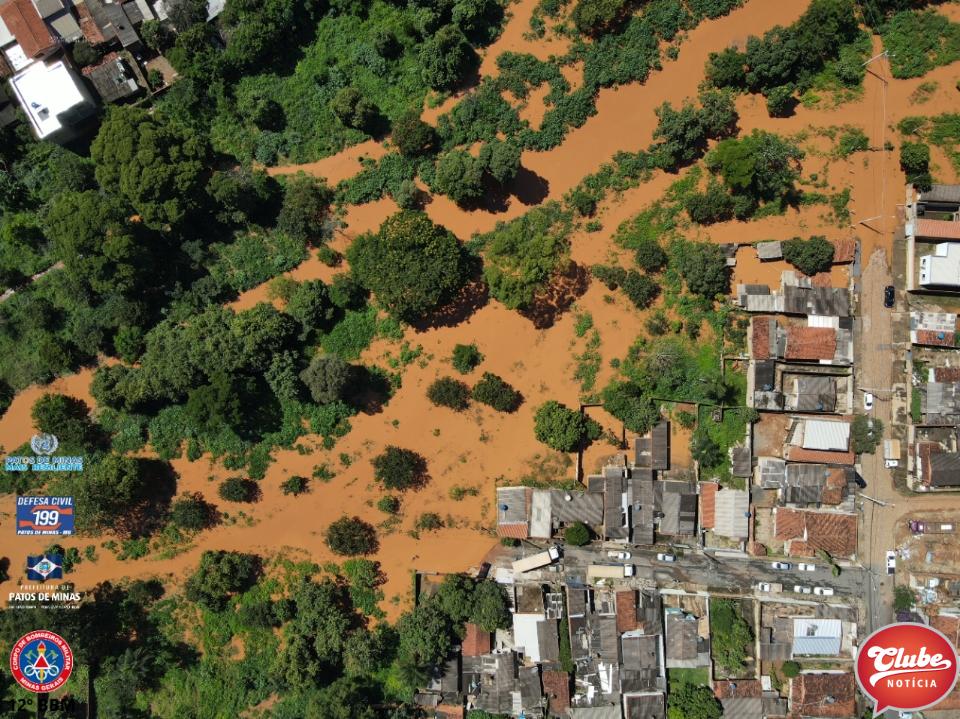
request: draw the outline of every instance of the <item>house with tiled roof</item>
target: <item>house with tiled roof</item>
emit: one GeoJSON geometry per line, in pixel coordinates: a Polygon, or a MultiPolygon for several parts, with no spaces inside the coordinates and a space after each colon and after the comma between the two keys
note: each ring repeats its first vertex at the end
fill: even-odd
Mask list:
{"type": "Polygon", "coordinates": [[[912,343],[918,345],[955,348],[956,344],[957,332],[957,315],[953,313],[920,311],[912,311],[910,315],[910,334],[912,343]]]}
{"type": "Polygon", "coordinates": [[[790,680],[789,697],[791,713],[799,717],[850,719],[856,714],[855,682],[854,675],[849,672],[821,672],[819,673],[802,673],[790,680]]]}
{"type": "Polygon", "coordinates": [[[918,441],[914,448],[915,474],[920,484],[927,489],[950,489],[960,487],[960,453],[944,447],[941,443],[933,441],[918,441]]]}
{"type": "Polygon", "coordinates": [[[851,466],[832,466],[820,463],[789,463],[782,459],[773,457],[760,457],[759,462],[759,483],[763,490],[776,490],[778,505],[805,508],[831,507],[853,512],[853,498],[856,492],[856,470],[851,466]]]}
{"type": "Polygon", "coordinates": [[[544,670],[541,676],[543,689],[543,693],[547,700],[549,716],[565,717],[570,704],[570,678],[567,672],[554,670],[544,670]]]}
{"type": "Polygon", "coordinates": [[[748,350],[751,358],[759,360],[772,359],[789,362],[809,362],[845,366],[853,363],[852,318],[810,316],[801,321],[791,320],[780,321],[775,317],[752,317],[751,330],[748,336],[748,350]]]}
{"type": "Polygon", "coordinates": [[[835,512],[820,512],[781,507],[774,507],[773,512],[775,521],[774,538],[783,542],[784,555],[798,557],[815,557],[818,550],[825,551],[833,557],[846,558],[855,556],[857,548],[857,515],[835,512]]]}
{"type": "Polygon", "coordinates": [[[465,635],[461,645],[461,653],[465,656],[479,656],[490,653],[492,649],[491,633],[481,629],[478,625],[469,622],[465,624],[465,635]]]}

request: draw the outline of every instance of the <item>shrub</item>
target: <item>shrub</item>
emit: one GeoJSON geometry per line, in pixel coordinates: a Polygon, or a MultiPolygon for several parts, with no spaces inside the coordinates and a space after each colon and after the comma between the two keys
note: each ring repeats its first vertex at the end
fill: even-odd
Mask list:
{"type": "Polygon", "coordinates": [[[392,515],[399,513],[401,505],[399,497],[392,495],[385,495],[378,500],[377,504],[377,508],[384,513],[392,515]]]}
{"type": "Polygon", "coordinates": [[[865,151],[869,149],[869,137],[859,128],[852,128],[847,130],[840,136],[837,149],[838,154],[842,157],[846,157],[856,152],[865,151]]]}
{"type": "Polygon", "coordinates": [[[660,290],[659,286],[653,279],[630,269],[626,275],[622,287],[626,295],[638,309],[643,310],[649,307],[655,300],[659,294],[660,290]]]}
{"type": "Polygon", "coordinates": [[[284,495],[291,495],[298,496],[306,492],[308,488],[308,481],[306,477],[295,475],[284,481],[281,485],[281,489],[284,495]]]}
{"type": "Polygon", "coordinates": [[[494,180],[502,185],[507,183],[515,178],[520,168],[521,156],[521,149],[515,142],[494,140],[484,144],[479,153],[479,161],[481,165],[494,180]]]}
{"type": "Polygon", "coordinates": [[[908,611],[913,607],[916,602],[916,596],[910,588],[904,585],[897,585],[894,589],[894,607],[896,611],[908,611]]]}
{"type": "Polygon", "coordinates": [[[514,412],[522,402],[522,395],[509,384],[495,374],[485,372],[472,391],[472,399],[487,405],[500,412],[514,412]]]}
{"type": "Polygon", "coordinates": [[[441,518],[438,514],[431,512],[427,512],[420,515],[415,522],[415,529],[419,531],[434,531],[443,527],[443,522],[441,518]]]}
{"type": "Polygon", "coordinates": [[[814,236],[805,241],[798,238],[793,238],[782,243],[783,258],[788,262],[806,275],[811,276],[821,272],[829,271],[834,259],[835,249],[834,245],[826,240],[825,236],[814,236]]]}
{"type": "Polygon", "coordinates": [[[640,269],[650,273],[654,273],[659,271],[667,264],[667,255],[656,238],[647,236],[643,236],[638,238],[635,244],[635,251],[634,258],[637,265],[640,269]]]}
{"type": "Polygon", "coordinates": [[[792,114],[797,103],[794,97],[794,87],[791,85],[782,85],[769,89],[766,94],[766,103],[768,114],[772,117],[786,117],[792,114]]]}
{"type": "Polygon", "coordinates": [[[565,528],[564,535],[564,539],[567,544],[574,546],[583,546],[589,543],[591,538],[591,534],[589,528],[583,522],[577,521],[565,528]]]}
{"type": "Polygon", "coordinates": [[[723,460],[722,450],[705,429],[699,428],[693,432],[690,448],[692,457],[702,466],[706,468],[714,468],[720,465],[723,460]]]}
{"type": "Polygon", "coordinates": [[[536,410],[534,431],[537,440],[561,452],[574,452],[586,441],[593,441],[600,437],[602,430],[599,424],[581,413],[571,409],[551,399],[536,410]]]}
{"type": "Polygon", "coordinates": [[[734,215],[734,200],[730,195],[719,183],[711,182],[704,193],[692,193],[684,199],[684,206],[693,222],[704,225],[730,220],[734,215]]]}
{"type": "Polygon", "coordinates": [[[256,482],[249,479],[235,477],[224,480],[220,485],[218,489],[218,493],[221,498],[228,501],[249,503],[256,501],[259,497],[260,491],[256,482]]]}
{"type": "Polygon", "coordinates": [[[789,659],[788,661],[784,661],[781,667],[781,671],[786,678],[793,678],[799,675],[800,671],[800,667],[798,663],[789,659]]]}
{"type": "Polygon", "coordinates": [[[479,350],[476,344],[456,344],[453,350],[452,357],[452,365],[460,374],[468,374],[480,364],[483,360],[484,356],[479,350]]]}
{"type": "Polygon", "coordinates": [[[372,460],[375,478],[388,489],[404,490],[422,485],[426,480],[427,465],[425,459],[414,451],[394,446],[387,446],[383,452],[372,460]]]}
{"type": "Polygon", "coordinates": [[[928,144],[920,142],[903,142],[900,148],[900,165],[906,176],[907,181],[913,184],[922,191],[928,189],[932,183],[929,172],[930,152],[928,144]]]}
{"type": "Polygon", "coordinates": [[[422,121],[416,110],[406,113],[393,123],[391,138],[403,156],[412,157],[427,154],[432,150],[436,142],[436,132],[432,126],[422,121]]]}
{"type": "Polygon", "coordinates": [[[612,266],[595,265],[591,269],[591,274],[603,283],[611,291],[615,290],[622,285],[626,278],[626,270],[620,267],[612,266]]]}
{"type": "Polygon", "coordinates": [[[447,407],[460,412],[469,406],[470,388],[464,383],[451,377],[441,377],[434,381],[427,390],[427,397],[434,405],[447,407]]]}
{"type": "Polygon", "coordinates": [[[313,400],[319,404],[327,404],[342,399],[353,372],[353,367],[337,355],[315,355],[311,361],[309,366],[301,372],[300,378],[309,390],[313,400]]]}
{"type": "Polygon", "coordinates": [[[882,439],[884,426],[881,420],[863,415],[856,415],[851,424],[851,450],[857,454],[873,454],[882,439]]]}
{"type": "Polygon", "coordinates": [[[717,295],[726,294],[729,288],[729,269],[726,263],[726,259],[720,247],[714,244],[699,242],[677,242],[672,254],[678,270],[692,293],[697,294],[707,299],[712,299],[717,295]]]}
{"type": "Polygon", "coordinates": [[[346,87],[339,90],[331,102],[331,111],[345,126],[360,129],[368,129],[379,114],[375,105],[362,95],[355,87],[346,87]]]}
{"type": "Polygon", "coordinates": [[[448,196],[456,203],[461,204],[478,199],[483,196],[483,166],[480,160],[474,158],[467,152],[460,150],[451,150],[439,158],[436,167],[434,180],[432,187],[437,191],[448,196]]]}
{"type": "Polygon", "coordinates": [[[185,587],[185,595],[189,601],[198,603],[214,611],[221,611],[226,608],[232,594],[248,589],[255,583],[261,571],[261,561],[256,555],[225,551],[204,551],[197,570],[187,581],[185,587]]]}
{"type": "Polygon", "coordinates": [[[329,548],[335,553],[342,556],[354,556],[375,553],[379,547],[376,532],[373,526],[365,522],[357,516],[351,517],[345,515],[328,526],[325,535],[325,541],[329,548]]]}
{"type": "Polygon", "coordinates": [[[194,530],[200,530],[212,525],[215,516],[213,508],[205,501],[200,493],[183,495],[172,503],[170,513],[170,520],[172,524],[181,529],[194,530]]]}

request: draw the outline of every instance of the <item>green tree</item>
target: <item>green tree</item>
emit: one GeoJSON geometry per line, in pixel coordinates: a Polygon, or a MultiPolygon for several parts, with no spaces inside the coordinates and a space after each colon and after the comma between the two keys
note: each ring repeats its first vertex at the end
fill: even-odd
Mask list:
{"type": "Polygon", "coordinates": [[[850,436],[851,440],[851,450],[857,454],[873,454],[882,439],[884,426],[881,420],[863,415],[856,415],[851,424],[850,436]]]}
{"type": "Polygon", "coordinates": [[[218,170],[213,172],[205,189],[216,205],[216,218],[223,223],[241,226],[252,222],[263,225],[271,224],[276,215],[280,197],[280,188],[277,182],[262,170],[251,170],[244,167],[227,170],[218,170]]]}
{"type": "Polygon", "coordinates": [[[721,705],[710,688],[702,685],[695,685],[688,682],[682,682],[672,687],[668,695],[668,719],[719,719],[724,713],[721,705]]]}
{"type": "Polygon", "coordinates": [[[791,142],[771,133],[755,129],[750,135],[737,139],[727,139],[720,142],[707,156],[707,166],[722,176],[725,183],[733,192],[742,194],[756,201],[770,201],[780,199],[793,190],[800,173],[799,161],[803,158],[803,152],[791,142]]]}
{"type": "MultiPolygon", "coordinates": [[[[640,269],[650,273],[655,273],[661,270],[667,264],[667,255],[656,238],[652,237],[641,237],[636,244],[634,258],[637,265],[640,269]]],[[[622,278],[615,284],[623,284],[622,278]]]]}
{"type": "Polygon", "coordinates": [[[728,673],[735,674],[741,669],[749,651],[753,645],[753,636],[752,631],[740,612],[739,604],[732,599],[711,600],[710,625],[712,640],[712,652],[715,662],[728,673]]]}
{"type": "Polygon", "coordinates": [[[348,127],[364,130],[369,129],[378,116],[379,111],[375,104],[365,97],[360,91],[353,87],[345,87],[338,91],[331,102],[331,111],[342,123],[348,127]]]}
{"type": "Polygon", "coordinates": [[[353,366],[336,355],[314,355],[308,367],[299,375],[308,389],[314,401],[319,404],[327,404],[343,398],[353,374],[353,366]]]}
{"type": "Polygon", "coordinates": [[[578,31],[587,34],[598,34],[607,30],[616,25],[623,15],[626,4],[626,0],[579,0],[571,16],[578,31]]]}
{"type": "Polygon", "coordinates": [[[225,479],[219,486],[218,493],[221,498],[228,501],[246,503],[253,502],[259,497],[260,491],[256,482],[252,480],[236,477],[225,479]]]}
{"type": "Polygon", "coordinates": [[[456,86],[470,69],[476,65],[478,59],[476,53],[467,41],[462,32],[455,25],[447,25],[441,28],[421,45],[419,59],[423,80],[429,87],[439,90],[449,90],[456,86]]]}
{"type": "Polygon", "coordinates": [[[499,584],[491,580],[477,581],[473,589],[468,620],[480,627],[483,631],[492,632],[498,629],[504,629],[510,626],[512,620],[504,590],[499,584]]]}
{"type": "Polygon", "coordinates": [[[432,667],[441,665],[446,659],[452,646],[453,626],[450,618],[441,608],[438,602],[428,600],[418,604],[413,611],[402,615],[397,624],[399,636],[399,655],[411,661],[416,665],[432,667]]]}
{"type": "Polygon", "coordinates": [[[200,493],[189,494],[185,493],[171,504],[170,513],[170,520],[173,525],[180,528],[195,531],[203,529],[211,525],[215,516],[213,508],[205,501],[200,493]]]}
{"type": "Polygon", "coordinates": [[[520,168],[521,158],[521,149],[516,143],[509,140],[492,140],[483,145],[479,154],[479,162],[494,180],[501,184],[506,184],[515,178],[520,168]]]}
{"type": "Polygon", "coordinates": [[[385,448],[383,452],[372,460],[375,479],[388,489],[403,490],[420,486],[427,480],[427,465],[425,459],[414,451],[390,445],[385,448]]]}
{"type": "Polygon", "coordinates": [[[660,288],[656,281],[647,275],[642,274],[630,269],[626,274],[621,287],[634,306],[641,310],[647,309],[656,299],[660,292],[660,288]]]}
{"type": "Polygon", "coordinates": [[[835,249],[834,245],[826,240],[825,236],[814,236],[805,241],[799,238],[793,238],[782,243],[783,256],[785,260],[798,269],[804,274],[810,276],[823,272],[829,271],[834,259],[835,249]]]}
{"type": "Polygon", "coordinates": [[[483,194],[483,173],[484,167],[482,161],[474,158],[466,151],[454,149],[441,156],[437,162],[433,187],[437,191],[446,195],[455,202],[460,204],[479,199],[483,194]]]}
{"type": "Polygon", "coordinates": [[[91,156],[95,164],[97,181],[107,191],[117,192],[129,202],[147,225],[157,227],[180,224],[196,206],[204,186],[209,150],[204,138],[196,131],[132,107],[110,106],[91,147],[91,156]]]}
{"type": "Polygon", "coordinates": [[[410,321],[422,319],[425,314],[450,300],[466,279],[466,266],[461,248],[454,234],[433,223],[424,213],[405,210],[393,215],[382,224],[377,234],[364,234],[357,238],[347,252],[353,273],[362,285],[375,293],[379,303],[398,319],[410,321]]]}
{"type": "Polygon", "coordinates": [[[583,522],[577,521],[567,527],[564,531],[564,539],[567,544],[574,546],[583,546],[589,543],[591,539],[591,534],[589,528],[583,522]]]}
{"type": "Polygon", "coordinates": [[[393,142],[398,148],[401,154],[407,157],[414,157],[424,155],[432,151],[436,143],[436,133],[433,127],[420,119],[419,113],[415,111],[408,111],[393,123],[391,138],[393,142]]]}
{"type": "Polygon", "coordinates": [[[614,382],[605,387],[602,393],[602,397],[605,410],[618,419],[631,431],[640,434],[645,434],[660,418],[659,406],[652,398],[639,384],[630,381],[622,382],[614,382]]]}
{"type": "Polygon", "coordinates": [[[522,395],[499,376],[486,371],[474,387],[471,395],[473,399],[487,405],[500,412],[513,412],[519,407],[523,400],[522,395]]]}
{"type": "Polygon", "coordinates": [[[688,195],[684,200],[684,206],[693,222],[704,225],[730,220],[734,216],[735,205],[734,200],[722,185],[714,181],[709,184],[704,192],[700,193],[696,192],[688,195]]]}
{"type": "Polygon", "coordinates": [[[35,401],[31,411],[33,425],[39,432],[52,434],[56,436],[63,448],[75,451],[89,451],[95,448],[98,439],[97,428],[91,420],[89,407],[83,400],[62,394],[46,393],[35,401]]]}
{"type": "Polygon", "coordinates": [[[358,517],[349,517],[345,515],[328,526],[325,535],[325,540],[329,548],[336,554],[347,556],[353,556],[374,553],[378,547],[376,531],[373,526],[365,522],[358,517]]]}
{"type": "Polygon", "coordinates": [[[289,495],[298,496],[306,492],[308,488],[308,481],[306,477],[295,475],[281,483],[281,489],[284,495],[289,495]]]}
{"type": "Polygon", "coordinates": [[[800,666],[796,661],[787,660],[781,666],[781,671],[786,678],[793,678],[799,675],[800,671],[800,666]]]}
{"type": "Polygon", "coordinates": [[[894,607],[896,611],[910,611],[916,603],[916,595],[908,586],[902,585],[897,585],[894,589],[894,607]]]}
{"type": "Polygon", "coordinates": [[[233,594],[246,590],[255,583],[261,572],[261,561],[257,555],[227,551],[204,551],[197,569],[188,579],[185,586],[185,595],[189,601],[198,603],[214,611],[220,611],[227,607],[230,598],[233,594]]]}
{"type": "Polygon", "coordinates": [[[305,677],[315,681],[340,670],[344,648],[352,631],[360,631],[361,619],[356,613],[347,585],[325,578],[318,582],[304,578],[292,588],[291,597],[296,608],[289,623],[284,629],[286,644],[283,660],[288,666],[295,665],[305,677]]]}
{"type": "Polygon", "coordinates": [[[766,93],[766,103],[768,114],[772,117],[786,117],[792,114],[796,103],[794,96],[795,88],[791,85],[783,85],[771,88],[766,93]]]}
{"type": "Polygon", "coordinates": [[[714,468],[720,465],[723,459],[722,451],[720,447],[703,427],[699,427],[694,431],[691,441],[691,455],[703,468],[714,468]]]}
{"type": "Polygon", "coordinates": [[[331,228],[328,222],[330,204],[332,200],[332,192],[324,183],[303,173],[299,173],[285,180],[282,204],[277,219],[277,230],[290,237],[310,243],[320,243],[329,239],[331,228]]]}
{"type": "Polygon", "coordinates": [[[900,165],[906,176],[907,181],[913,184],[922,191],[929,189],[932,183],[932,179],[929,172],[930,152],[929,146],[922,142],[912,142],[906,141],[901,144],[900,151],[900,165]]]}
{"type": "Polygon", "coordinates": [[[729,288],[729,269],[726,264],[726,259],[720,247],[712,243],[682,241],[675,244],[672,251],[674,261],[689,290],[707,299],[712,299],[716,296],[726,294],[729,288]]]}
{"type": "Polygon", "coordinates": [[[141,27],[141,35],[145,44],[154,51],[160,53],[172,47],[175,41],[175,36],[169,26],[158,20],[146,20],[141,27]]]}
{"type": "Polygon", "coordinates": [[[662,141],[660,147],[665,156],[664,165],[668,169],[687,164],[697,158],[705,151],[707,138],[701,114],[689,100],[680,110],[676,110],[668,103],[664,103],[655,110],[659,121],[653,137],[662,141]]]}
{"type": "Polygon", "coordinates": [[[484,277],[490,288],[491,295],[510,309],[525,309],[533,302],[537,294],[544,290],[552,279],[569,267],[569,244],[570,218],[564,214],[557,203],[548,203],[508,223],[500,223],[494,231],[485,237],[487,241],[484,256],[484,277]]]}
{"type": "Polygon", "coordinates": [[[450,377],[440,377],[428,386],[427,397],[434,405],[447,407],[460,412],[469,406],[470,389],[465,383],[450,377]]]}
{"type": "Polygon", "coordinates": [[[596,422],[577,411],[551,399],[539,407],[535,414],[535,425],[534,430],[537,440],[556,450],[563,452],[572,452],[577,450],[583,442],[595,440],[600,436],[601,428],[596,422]]]}
{"type": "Polygon", "coordinates": [[[56,492],[74,496],[77,505],[76,518],[78,528],[93,531],[109,528],[121,535],[142,534],[147,526],[143,513],[151,492],[151,478],[146,471],[147,464],[143,460],[109,453],[98,461],[90,463],[81,477],[65,477],[54,484],[56,492]]]}
{"type": "Polygon", "coordinates": [[[480,364],[483,360],[484,356],[475,344],[463,345],[465,344],[456,344],[453,350],[451,360],[454,368],[461,374],[468,374],[480,364]]]}

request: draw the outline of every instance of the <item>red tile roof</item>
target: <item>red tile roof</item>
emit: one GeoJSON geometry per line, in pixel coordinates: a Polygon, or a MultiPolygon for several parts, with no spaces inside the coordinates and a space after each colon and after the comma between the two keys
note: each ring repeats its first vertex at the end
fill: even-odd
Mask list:
{"type": "Polygon", "coordinates": [[[960,222],[952,221],[925,219],[920,218],[915,221],[915,236],[936,239],[960,239],[960,222]]]}
{"type": "Polygon", "coordinates": [[[795,360],[808,360],[833,359],[836,353],[837,343],[835,330],[831,328],[809,327],[788,327],[786,331],[787,339],[785,353],[786,359],[795,360]]]}
{"type": "Polygon", "coordinates": [[[557,671],[548,671],[544,670],[542,673],[542,682],[544,693],[549,700],[549,708],[552,715],[565,716],[570,703],[569,678],[567,672],[557,671]]]}
{"type": "Polygon", "coordinates": [[[846,473],[843,468],[830,468],[828,471],[826,482],[821,494],[820,500],[821,504],[837,505],[843,500],[844,490],[847,485],[847,478],[846,473]]]}
{"type": "Polygon", "coordinates": [[[960,617],[952,615],[940,614],[930,617],[929,623],[931,627],[940,631],[960,649],[960,617]]]}
{"type": "Polygon", "coordinates": [[[700,509],[701,527],[709,529],[715,527],[715,520],[716,494],[719,488],[718,482],[700,482],[700,509]]]}
{"type": "Polygon", "coordinates": [[[856,239],[851,238],[847,239],[835,239],[829,241],[834,245],[835,251],[833,263],[848,263],[853,261],[855,257],[856,245],[856,239]]]}
{"type": "Polygon", "coordinates": [[[828,271],[824,272],[818,273],[810,277],[812,287],[828,288],[833,286],[833,281],[831,273],[828,271]]]}
{"type": "Polygon", "coordinates": [[[492,645],[490,633],[482,630],[477,625],[470,623],[465,623],[465,636],[462,643],[461,653],[465,656],[480,656],[491,652],[492,645]]]}
{"type": "Polygon", "coordinates": [[[813,674],[801,674],[791,680],[790,703],[792,712],[801,716],[841,718],[853,717],[856,711],[855,700],[855,681],[852,673],[817,673],[813,674]],[[829,697],[832,701],[826,701],[829,697]]]}
{"type": "Polygon", "coordinates": [[[934,381],[946,383],[953,382],[960,382],[960,367],[938,367],[934,369],[934,381]]]}
{"type": "Polygon", "coordinates": [[[742,680],[732,681],[720,680],[714,682],[714,694],[718,699],[737,698],[747,698],[762,697],[762,692],[761,682],[757,680],[742,680]]]}
{"type": "Polygon", "coordinates": [[[621,633],[634,630],[638,628],[636,601],[636,592],[633,590],[616,591],[616,627],[618,632],[621,633]]]}
{"type": "Polygon", "coordinates": [[[463,705],[455,705],[439,704],[434,711],[434,715],[436,719],[463,719],[465,711],[463,705]]]}
{"type": "Polygon", "coordinates": [[[527,539],[529,536],[529,526],[527,522],[521,523],[500,523],[497,527],[497,536],[518,539],[527,539]]]}
{"type": "Polygon", "coordinates": [[[931,466],[930,457],[932,454],[945,452],[944,450],[937,442],[920,442],[917,446],[917,454],[921,464],[921,478],[924,484],[929,484],[931,477],[931,466]]]}
{"type": "Polygon", "coordinates": [[[0,16],[10,32],[15,38],[27,57],[34,58],[58,44],[51,34],[36,8],[30,0],[8,0],[4,5],[0,6],[0,16]]]}
{"type": "Polygon", "coordinates": [[[928,330],[917,330],[915,344],[952,347],[955,347],[955,332],[943,332],[928,330]]]}
{"type": "Polygon", "coordinates": [[[97,45],[105,42],[106,40],[99,27],[96,23],[85,3],[76,3],[74,7],[79,18],[79,24],[82,34],[89,44],[93,45],[97,45]]]}
{"type": "Polygon", "coordinates": [[[751,321],[752,343],[751,351],[753,359],[770,359],[770,341],[769,332],[771,323],[769,317],[754,317],[751,321]]]}
{"type": "Polygon", "coordinates": [[[856,455],[852,452],[846,452],[805,449],[801,447],[793,446],[789,446],[786,451],[785,459],[794,462],[800,462],[823,463],[847,465],[853,465],[856,455]]]}
{"type": "Polygon", "coordinates": [[[775,538],[786,542],[787,554],[794,556],[815,556],[817,550],[823,550],[835,557],[848,557],[856,554],[857,542],[857,519],[855,515],[830,512],[817,512],[796,510],[782,507],[775,510],[775,538]]]}

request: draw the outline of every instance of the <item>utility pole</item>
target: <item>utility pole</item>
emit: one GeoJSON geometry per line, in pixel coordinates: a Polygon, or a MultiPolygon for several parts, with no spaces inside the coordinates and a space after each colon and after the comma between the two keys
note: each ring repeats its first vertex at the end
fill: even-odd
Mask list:
{"type": "Polygon", "coordinates": [[[874,503],[875,504],[882,507],[895,507],[895,504],[876,499],[862,493],[857,493],[857,496],[859,496],[874,503]]]}

